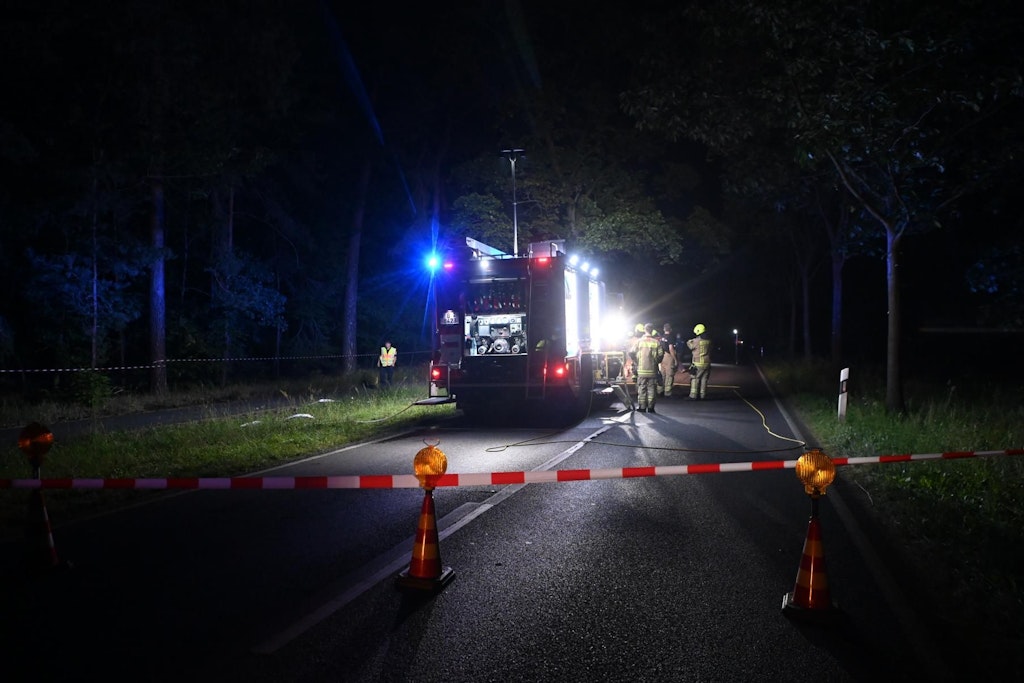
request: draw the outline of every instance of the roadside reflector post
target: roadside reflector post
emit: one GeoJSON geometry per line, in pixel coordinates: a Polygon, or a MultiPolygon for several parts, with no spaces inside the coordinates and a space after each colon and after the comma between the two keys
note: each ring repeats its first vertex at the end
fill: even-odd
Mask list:
{"type": "MultiPolygon", "coordinates": [[[[32,489],[29,496],[26,526],[26,544],[25,551],[26,569],[32,573],[54,569],[61,565],[56,551],[51,526],[41,488],[32,489]]],[[[41,479],[41,467],[54,441],[54,437],[51,431],[37,422],[32,422],[19,433],[18,446],[26,455],[32,468],[34,478],[41,479]]]]}
{"type": "Polygon", "coordinates": [[[440,555],[439,540],[433,498],[433,490],[438,479],[445,474],[447,467],[447,456],[435,445],[428,445],[417,453],[414,459],[414,473],[425,493],[414,541],[412,556],[409,566],[398,575],[397,582],[400,588],[419,591],[438,592],[446,586],[455,575],[451,567],[443,567],[440,555]]]}
{"type": "Polygon", "coordinates": [[[838,418],[840,422],[845,421],[847,410],[847,395],[850,370],[848,367],[842,369],[840,375],[839,395],[838,404],[838,418]]]}
{"type": "Polygon", "coordinates": [[[785,594],[782,607],[784,615],[821,621],[830,621],[838,615],[838,607],[831,601],[825,562],[822,538],[818,514],[818,502],[835,478],[835,465],[831,458],[816,448],[800,457],[796,464],[796,473],[811,500],[812,510],[802,555],[793,591],[785,594]]]}

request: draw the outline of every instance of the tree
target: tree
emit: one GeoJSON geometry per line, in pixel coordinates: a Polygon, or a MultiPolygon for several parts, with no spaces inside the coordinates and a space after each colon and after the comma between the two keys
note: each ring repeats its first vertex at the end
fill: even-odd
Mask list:
{"type": "MultiPolygon", "coordinates": [[[[827,164],[859,210],[884,231],[888,304],[886,407],[894,413],[904,410],[900,364],[901,327],[899,260],[905,234],[938,226],[960,197],[983,188],[992,175],[977,163],[981,150],[998,160],[1010,157],[997,147],[1006,143],[986,135],[982,123],[1006,120],[1020,107],[1020,59],[1011,36],[1019,32],[1019,15],[1003,3],[971,5],[951,2],[925,8],[911,2],[834,4],[800,0],[767,4],[733,0],[681,11],[678,17],[689,21],[693,50],[651,51],[646,84],[626,94],[622,102],[643,128],[654,128],[672,137],[696,138],[726,156],[751,140],[773,136],[790,151],[790,159],[814,173],[827,164]]],[[[665,33],[655,47],[665,48],[665,33]]],[[[678,27],[665,24],[666,33],[678,27]]]]}
{"type": "MultiPolygon", "coordinates": [[[[516,196],[521,254],[527,243],[563,238],[573,249],[602,255],[618,262],[669,265],[681,263],[698,240],[688,241],[687,226],[697,229],[707,226],[705,221],[685,222],[694,209],[688,182],[657,185],[658,171],[667,170],[683,176],[669,149],[653,146],[647,136],[631,129],[616,110],[615,100],[596,91],[566,86],[529,99],[519,98],[515,119],[530,120],[530,133],[514,133],[521,127],[510,123],[504,137],[526,149],[516,162],[516,196]],[[680,208],[682,215],[668,215],[680,208]]],[[[489,150],[473,160],[454,169],[451,184],[454,196],[451,228],[457,234],[470,236],[512,253],[512,191],[510,163],[495,150],[489,150]]]]}

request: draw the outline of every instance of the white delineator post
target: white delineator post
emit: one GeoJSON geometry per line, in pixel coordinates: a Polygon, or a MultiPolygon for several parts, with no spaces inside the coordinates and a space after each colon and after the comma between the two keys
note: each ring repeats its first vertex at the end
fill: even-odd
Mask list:
{"type": "Polygon", "coordinates": [[[847,409],[847,385],[849,377],[849,368],[842,368],[840,375],[840,383],[838,403],[838,419],[841,421],[845,421],[847,409]]]}

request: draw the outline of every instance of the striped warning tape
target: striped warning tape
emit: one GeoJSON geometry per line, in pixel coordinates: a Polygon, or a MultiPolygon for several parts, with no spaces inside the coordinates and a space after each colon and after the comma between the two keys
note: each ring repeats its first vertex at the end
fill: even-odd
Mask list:
{"type": "MultiPolygon", "coordinates": [[[[31,368],[0,369],[0,374],[17,374],[79,372],[103,372],[148,369],[178,363],[211,363],[265,361],[315,360],[349,358],[375,358],[376,354],[368,353],[366,354],[344,354],[322,355],[288,356],[244,357],[220,358],[172,358],[148,364],[96,367],[31,368]]],[[[400,352],[399,356],[416,355],[422,355],[426,357],[429,351],[413,351],[411,352],[400,352]]]]}
{"type": "MultiPolygon", "coordinates": [[[[0,488],[17,489],[130,489],[149,490],[172,489],[251,490],[340,489],[384,489],[417,488],[421,485],[417,476],[410,475],[395,475],[202,478],[107,478],[0,479],[0,488]]],[[[726,463],[593,469],[502,472],[488,473],[445,474],[436,479],[435,487],[485,486],[582,481],[788,469],[794,469],[798,460],[777,460],[726,463]]],[[[1006,455],[1024,455],[1024,448],[986,451],[965,451],[925,454],[886,455],[848,458],[832,458],[836,466],[944,459],[957,459],[1006,455]]]]}

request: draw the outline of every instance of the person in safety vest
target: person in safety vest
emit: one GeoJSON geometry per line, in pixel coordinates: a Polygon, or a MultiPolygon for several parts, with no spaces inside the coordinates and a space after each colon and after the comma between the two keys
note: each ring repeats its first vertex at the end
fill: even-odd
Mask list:
{"type": "Polygon", "coordinates": [[[655,409],[657,380],[659,368],[664,355],[663,347],[659,339],[654,336],[655,326],[648,323],[645,327],[645,334],[635,344],[634,360],[637,377],[638,408],[641,412],[654,413],[655,409]]]}
{"type": "Polygon", "coordinates": [[[662,382],[657,388],[657,393],[669,398],[672,394],[675,374],[678,368],[678,363],[672,330],[670,323],[666,322],[663,327],[663,334],[660,339],[663,350],[663,358],[660,365],[662,382]]]}
{"type": "Polygon", "coordinates": [[[710,375],[711,361],[711,351],[712,341],[705,336],[706,330],[705,325],[697,324],[694,328],[695,337],[687,341],[687,347],[691,350],[692,358],[689,372],[691,376],[689,400],[705,400],[707,388],[710,375]]]}
{"type": "Polygon", "coordinates": [[[377,364],[379,368],[379,386],[382,388],[390,388],[392,384],[397,357],[397,349],[392,346],[391,340],[386,340],[380,350],[380,355],[377,364]]]}

